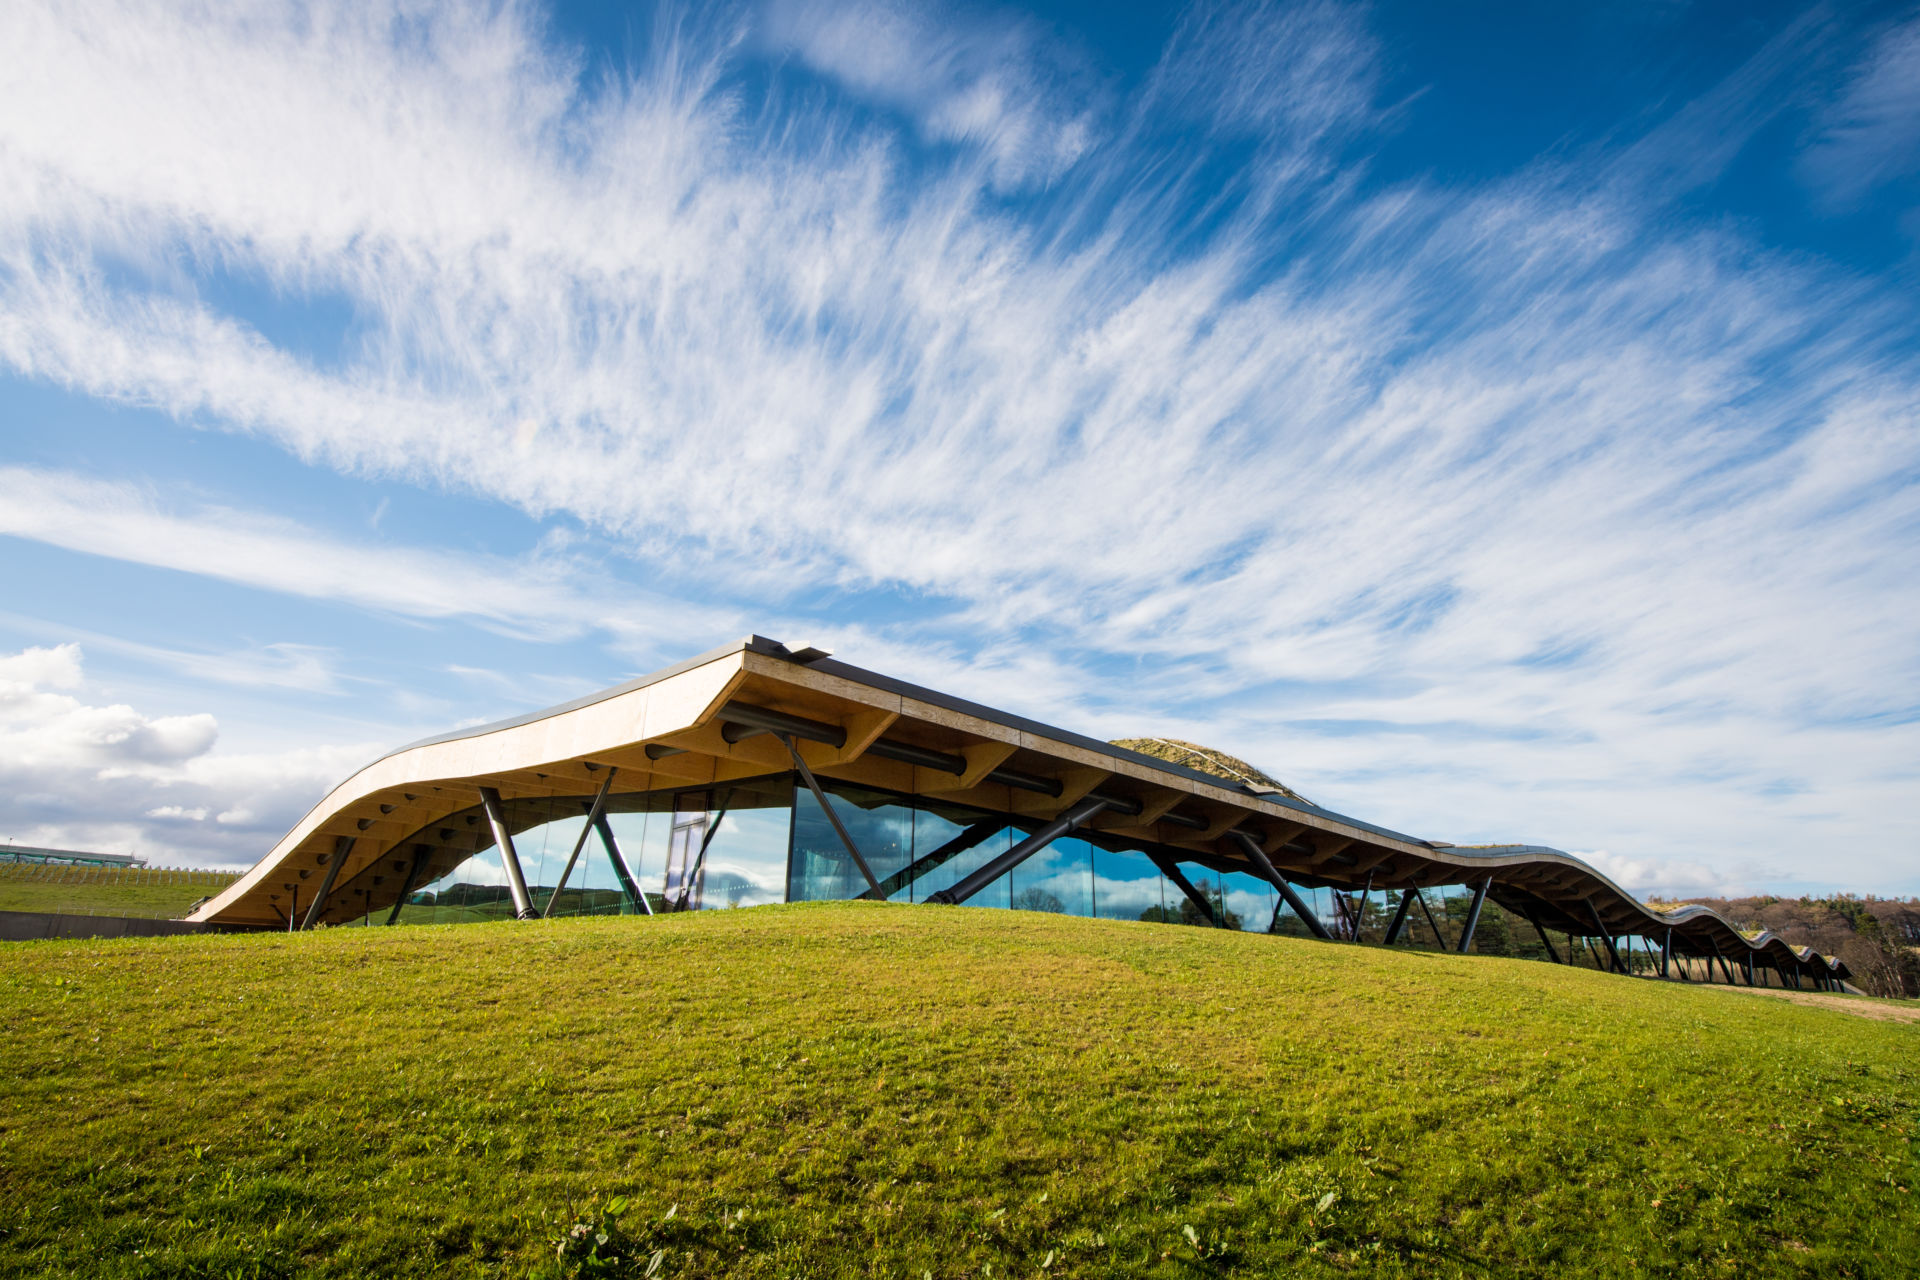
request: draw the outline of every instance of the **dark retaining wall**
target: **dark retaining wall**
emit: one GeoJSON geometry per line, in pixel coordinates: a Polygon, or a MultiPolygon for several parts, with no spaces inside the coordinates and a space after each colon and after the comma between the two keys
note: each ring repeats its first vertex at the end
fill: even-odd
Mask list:
{"type": "Polygon", "coordinates": [[[59,914],[0,910],[0,941],[167,936],[171,935],[244,931],[221,925],[166,919],[59,914]]]}

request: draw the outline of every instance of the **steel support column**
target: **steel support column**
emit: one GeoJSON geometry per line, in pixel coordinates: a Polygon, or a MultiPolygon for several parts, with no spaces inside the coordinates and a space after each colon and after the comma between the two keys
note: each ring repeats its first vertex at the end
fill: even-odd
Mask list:
{"type": "Polygon", "coordinates": [[[1330,936],[1315,912],[1309,909],[1293,887],[1277,870],[1257,841],[1248,833],[1236,830],[1229,833],[1264,877],[1273,885],[1285,903],[1317,939],[1329,940],[1330,936]]]}
{"type": "Polygon", "coordinates": [[[1590,897],[1585,899],[1611,962],[1613,970],[1617,972],[1625,972],[1610,932],[1599,914],[1590,897]]]}
{"type": "Polygon", "coordinates": [[[782,731],[776,735],[786,748],[796,767],[870,888],[860,898],[884,900],[885,895],[880,892],[880,884],[844,826],[826,794],[820,786],[811,770],[797,749],[793,734],[782,731]]]}
{"type": "Polygon", "coordinates": [[[1436,941],[1443,951],[1450,948],[1443,931],[1439,927],[1435,918],[1424,898],[1424,892],[1417,886],[1413,891],[1430,926],[1435,935],[1436,941]]]}
{"type": "Polygon", "coordinates": [[[1670,975],[1670,967],[1672,944],[1672,931],[1670,927],[1666,931],[1660,959],[1660,974],[1663,979],[1668,979],[1670,975]]]}
{"type": "Polygon", "coordinates": [[[607,797],[618,770],[610,767],[593,801],[586,819],[554,888],[541,914],[543,918],[550,917],[557,901],[566,884],[588,838],[604,810],[607,797]]]}
{"type": "Polygon", "coordinates": [[[1006,874],[1054,841],[1075,829],[1109,806],[1107,800],[1091,798],[1083,800],[1018,843],[1012,848],[987,863],[949,888],[928,896],[926,902],[957,905],[965,902],[1001,876],[1006,874]]]}
{"type": "Polygon", "coordinates": [[[537,913],[532,904],[522,869],[505,820],[500,794],[494,787],[483,786],[478,788],[484,810],[496,844],[500,851],[508,880],[508,889],[518,919],[537,918],[537,913]]]}
{"type": "Polygon", "coordinates": [[[1412,901],[1411,890],[1403,891],[1400,899],[1383,940],[1383,945],[1390,946],[1395,944],[1404,926],[1412,901]]]}
{"type": "Polygon", "coordinates": [[[1359,942],[1364,918],[1365,908],[1369,897],[1374,876],[1373,872],[1369,871],[1367,879],[1358,899],[1358,903],[1355,909],[1353,921],[1353,941],[1359,942]]]}
{"type": "Polygon", "coordinates": [[[938,868],[962,853],[969,851],[993,836],[1007,829],[1009,822],[996,818],[973,824],[925,855],[879,883],[882,898],[889,898],[921,875],[938,868]]]}
{"type": "Polygon", "coordinates": [[[618,844],[606,815],[602,812],[593,824],[618,880],[630,906],[637,905],[641,912],[650,917],[655,914],[649,900],[637,884],[618,844]]]}
{"type": "Polygon", "coordinates": [[[1329,885],[1329,893],[1346,936],[1344,940],[1355,941],[1357,933],[1357,926],[1350,903],[1337,889],[1329,885]]]}
{"type": "Polygon", "coordinates": [[[1476,888],[1470,906],[1468,917],[1463,932],[1455,949],[1457,953],[1465,954],[1473,939],[1492,877],[1488,875],[1476,888]]]}
{"type": "Polygon", "coordinates": [[[336,837],[334,849],[321,882],[302,924],[302,929],[312,929],[317,923],[326,906],[329,895],[341,867],[354,847],[355,837],[336,837]]]}
{"type": "Polygon", "coordinates": [[[1563,963],[1559,955],[1555,949],[1547,933],[1540,923],[1534,912],[1530,910],[1524,914],[1535,930],[1554,963],[1563,963]]]}
{"type": "Polygon", "coordinates": [[[407,903],[407,899],[417,886],[417,879],[431,858],[432,846],[424,843],[414,845],[414,854],[402,883],[401,888],[388,917],[384,924],[390,926],[396,923],[403,908],[407,903]]]}
{"type": "Polygon", "coordinates": [[[1157,854],[1149,853],[1148,857],[1162,874],[1176,885],[1209,923],[1215,927],[1225,927],[1224,920],[1216,916],[1211,902],[1179,869],[1177,864],[1157,854]]]}

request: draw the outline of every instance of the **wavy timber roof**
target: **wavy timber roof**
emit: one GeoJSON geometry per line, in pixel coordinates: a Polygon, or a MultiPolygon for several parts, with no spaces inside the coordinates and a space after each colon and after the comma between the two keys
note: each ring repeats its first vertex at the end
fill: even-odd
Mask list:
{"type": "MultiPolygon", "coordinates": [[[[512,839],[558,810],[585,817],[562,886],[596,824],[630,902],[652,913],[652,896],[639,893],[604,816],[646,807],[651,796],[734,791],[743,780],[782,779],[789,808],[825,817],[848,897],[890,898],[913,877],[942,886],[914,901],[966,903],[1068,833],[1095,848],[1146,860],[1208,920],[1216,909],[1183,868],[1253,876],[1317,936],[1351,936],[1364,916],[1345,895],[1399,890],[1396,917],[1379,940],[1393,943],[1421,889],[1460,884],[1475,894],[1457,949],[1465,950],[1482,901],[1489,898],[1546,930],[1604,940],[1609,957],[1621,937],[1654,939],[1662,954],[1711,958],[1732,978],[1734,965],[1827,984],[1845,977],[1845,966],[1767,934],[1751,938],[1705,907],[1657,912],[1569,853],[1528,844],[1465,848],[1414,837],[1316,806],[1236,761],[1246,781],[1178,763],[1189,743],[1149,753],[1081,736],[755,636],[643,678],[544,711],[417,742],[373,762],[334,789],[250,871],[191,916],[196,920],[282,928],[366,919],[490,847],[502,856],[514,915],[537,915],[512,839]],[[960,816],[968,831],[1005,834],[1000,846],[975,833],[886,863],[841,820],[884,798],[960,816]],[[1333,890],[1338,919],[1320,919],[1298,896],[1298,888],[1333,890]]],[[[701,869],[689,860],[670,870],[665,901],[684,906],[701,869]]],[[[812,874],[810,897],[830,881],[812,874]]]]}

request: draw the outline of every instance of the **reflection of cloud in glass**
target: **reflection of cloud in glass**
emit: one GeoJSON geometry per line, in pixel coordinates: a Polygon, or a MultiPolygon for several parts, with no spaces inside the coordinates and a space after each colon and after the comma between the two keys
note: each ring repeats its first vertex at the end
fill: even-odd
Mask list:
{"type": "Polygon", "coordinates": [[[779,902],[782,898],[782,887],[777,880],[770,884],[753,879],[731,870],[709,867],[705,877],[703,907],[708,908],[753,906],[779,902]]]}
{"type": "Polygon", "coordinates": [[[1058,903],[1058,907],[1046,906],[1043,902],[1035,903],[1029,909],[1062,910],[1072,914],[1087,914],[1088,881],[1085,869],[1067,868],[1039,879],[1025,873],[1025,867],[1015,874],[1014,906],[1026,905],[1021,900],[1030,892],[1042,894],[1058,903]]]}
{"type": "Polygon", "coordinates": [[[789,830],[789,813],[784,809],[744,809],[730,811],[715,833],[707,851],[703,905],[716,907],[756,905],[784,901],[789,830]]]}
{"type": "Polygon", "coordinates": [[[1245,890],[1229,886],[1225,896],[1228,910],[1239,917],[1242,930],[1265,931],[1270,922],[1274,904],[1272,896],[1260,894],[1257,890],[1245,890]]]}
{"type": "Polygon", "coordinates": [[[1095,894],[1097,909],[1100,915],[1118,918],[1136,918],[1150,908],[1157,908],[1163,904],[1158,879],[1115,879],[1104,876],[1095,876],[1095,894]]]}

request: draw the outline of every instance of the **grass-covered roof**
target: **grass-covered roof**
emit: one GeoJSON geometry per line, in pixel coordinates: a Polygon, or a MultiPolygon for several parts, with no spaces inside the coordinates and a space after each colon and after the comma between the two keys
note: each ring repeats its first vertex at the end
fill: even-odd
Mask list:
{"type": "Polygon", "coordinates": [[[1271,788],[1294,800],[1311,804],[1305,797],[1258,768],[1235,756],[1188,741],[1161,737],[1113,739],[1110,744],[1172,763],[1199,770],[1231,781],[1271,788]]]}

